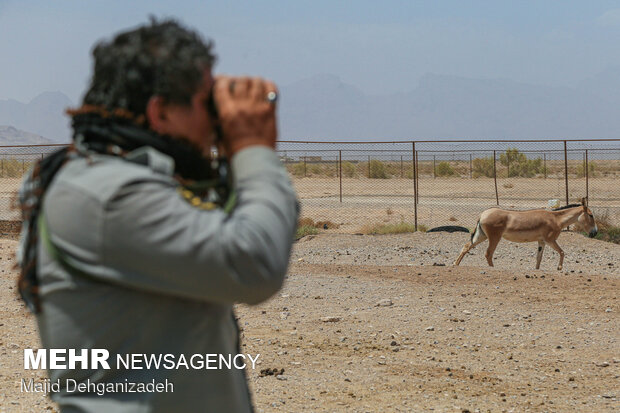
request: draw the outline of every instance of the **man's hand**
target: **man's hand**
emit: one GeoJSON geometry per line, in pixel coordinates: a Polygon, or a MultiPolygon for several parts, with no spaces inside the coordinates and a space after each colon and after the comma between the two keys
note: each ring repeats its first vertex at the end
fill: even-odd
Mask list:
{"type": "Polygon", "coordinates": [[[222,143],[227,157],[232,158],[234,154],[247,147],[254,145],[261,145],[275,148],[275,143],[277,136],[277,132],[275,112],[275,102],[268,101],[267,97],[270,92],[278,93],[274,83],[260,78],[217,76],[213,92],[218,114],[218,121],[222,136],[222,143]]]}

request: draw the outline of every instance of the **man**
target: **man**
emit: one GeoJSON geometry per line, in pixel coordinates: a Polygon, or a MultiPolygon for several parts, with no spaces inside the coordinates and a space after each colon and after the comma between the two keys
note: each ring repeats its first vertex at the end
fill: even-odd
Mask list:
{"type": "Polygon", "coordinates": [[[25,217],[19,256],[22,269],[19,285],[21,294],[36,314],[44,349],[108,349],[110,369],[50,368],[51,383],[61,383],[61,391],[51,394],[63,412],[245,412],[253,410],[243,369],[163,368],[120,369],[115,357],[134,354],[182,356],[239,354],[239,335],[232,308],[232,302],[258,303],[270,297],[282,286],[298,217],[298,205],[293,188],[274,150],[276,135],[275,102],[278,93],[273,83],[255,78],[212,77],[212,45],[172,20],[149,24],[116,36],[112,41],[98,44],[93,52],[95,61],[93,79],[81,107],[73,111],[74,144],[42,161],[24,183],[20,195],[25,217]],[[137,393],[81,392],[67,386],[67,379],[80,383],[173,383],[173,391],[137,393]],[[224,161],[211,159],[215,144],[231,163],[229,174],[224,161]]]}

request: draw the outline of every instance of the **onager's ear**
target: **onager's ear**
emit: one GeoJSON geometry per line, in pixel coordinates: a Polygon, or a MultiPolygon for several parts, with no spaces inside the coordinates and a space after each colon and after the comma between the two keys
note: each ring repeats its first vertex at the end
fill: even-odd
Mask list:
{"type": "Polygon", "coordinates": [[[581,202],[583,206],[587,206],[587,197],[583,197],[581,200],[581,202]]]}

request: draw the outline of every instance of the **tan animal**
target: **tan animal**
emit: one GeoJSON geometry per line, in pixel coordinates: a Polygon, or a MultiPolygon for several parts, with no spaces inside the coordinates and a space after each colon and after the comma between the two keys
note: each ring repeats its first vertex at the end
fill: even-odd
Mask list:
{"type": "Polygon", "coordinates": [[[540,209],[521,211],[504,210],[499,208],[486,209],[480,216],[476,228],[471,237],[471,242],[466,243],[454,264],[458,266],[466,253],[485,240],[489,239],[489,244],[485,255],[489,265],[493,267],[493,254],[499,242],[502,237],[512,242],[529,242],[538,241],[538,249],[536,269],[539,269],[545,245],[549,245],[559,253],[560,257],[557,269],[561,270],[563,265],[564,253],[556,241],[563,229],[578,221],[591,237],[596,236],[598,229],[592,211],[587,207],[586,198],[582,198],[582,203],[569,205],[550,211],[540,209]]]}

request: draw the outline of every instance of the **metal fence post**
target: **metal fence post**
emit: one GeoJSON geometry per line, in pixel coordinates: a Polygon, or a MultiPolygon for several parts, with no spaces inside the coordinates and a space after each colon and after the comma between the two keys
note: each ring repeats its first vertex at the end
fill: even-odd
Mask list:
{"type": "Polygon", "coordinates": [[[415,175],[417,192],[416,199],[416,211],[417,209],[417,205],[419,202],[419,161],[418,152],[417,149],[415,153],[416,173],[415,175]]]}
{"type": "Polygon", "coordinates": [[[342,152],[343,151],[339,150],[339,168],[340,186],[340,203],[342,203],[342,152]]]}
{"type": "Polygon", "coordinates": [[[472,154],[469,154],[469,176],[471,180],[472,178],[472,154]]]}
{"type": "Polygon", "coordinates": [[[370,155],[368,155],[368,178],[371,178],[371,171],[370,162],[371,158],[370,160],[370,155]]]}
{"type": "Polygon", "coordinates": [[[546,158],[546,153],[543,153],[544,159],[544,164],[543,168],[544,172],[544,179],[547,179],[547,175],[546,158]]]}
{"type": "Polygon", "coordinates": [[[416,176],[417,176],[416,153],[415,142],[412,142],[412,160],[413,172],[414,194],[414,230],[417,231],[418,229],[418,224],[417,203],[417,181],[416,176]]]}
{"type": "Polygon", "coordinates": [[[586,197],[588,204],[589,202],[589,198],[588,200],[589,194],[589,172],[588,153],[588,149],[586,149],[585,152],[585,168],[586,188],[586,197]]]}
{"type": "Polygon", "coordinates": [[[567,144],[566,140],[563,141],[564,145],[564,157],[565,163],[564,161],[565,171],[565,185],[566,205],[570,204],[569,203],[569,197],[568,176],[568,171],[567,150],[567,144]]]}
{"type": "Polygon", "coordinates": [[[496,150],[494,150],[493,153],[493,164],[494,180],[496,199],[496,204],[499,205],[498,191],[497,182],[496,163],[496,150]]]}
{"type": "Polygon", "coordinates": [[[336,172],[336,176],[339,177],[340,170],[339,167],[339,160],[337,157],[334,163],[336,171],[334,172],[336,172]]]}
{"type": "Polygon", "coordinates": [[[401,179],[402,179],[404,175],[403,174],[403,157],[401,154],[400,159],[400,163],[401,175],[401,179]]]}
{"type": "Polygon", "coordinates": [[[304,177],[307,177],[307,170],[306,157],[304,154],[304,177]]]}
{"type": "Polygon", "coordinates": [[[433,155],[433,178],[436,178],[436,157],[437,156],[433,155]]]}

